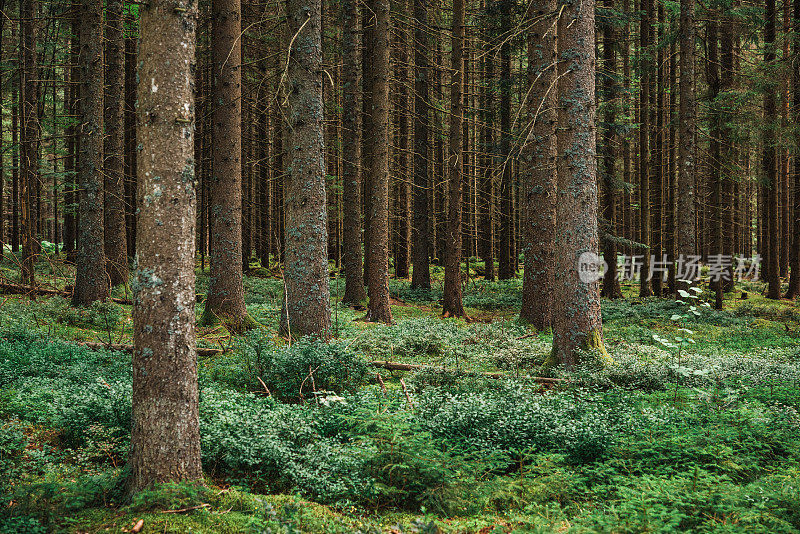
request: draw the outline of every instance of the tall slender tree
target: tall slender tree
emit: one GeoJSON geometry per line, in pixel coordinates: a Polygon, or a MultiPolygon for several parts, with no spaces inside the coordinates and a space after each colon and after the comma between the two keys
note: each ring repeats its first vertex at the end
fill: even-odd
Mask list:
{"type": "Polygon", "coordinates": [[[367,8],[374,20],[370,30],[369,49],[365,45],[364,50],[369,50],[369,71],[365,73],[365,98],[369,88],[369,112],[365,118],[364,135],[369,140],[364,148],[370,148],[366,160],[368,164],[365,191],[366,225],[369,230],[365,269],[368,281],[368,295],[369,299],[367,317],[368,321],[392,323],[392,316],[389,301],[388,276],[388,255],[389,228],[388,224],[389,188],[389,122],[388,118],[389,104],[389,0],[369,0],[367,8]]]}
{"type": "Polygon", "coordinates": [[[35,199],[35,184],[39,179],[38,161],[40,134],[38,115],[38,85],[36,45],[37,41],[37,20],[38,4],[36,0],[22,0],[20,4],[20,75],[19,90],[22,96],[17,98],[20,103],[20,134],[19,139],[21,148],[19,152],[20,166],[20,185],[18,194],[21,218],[20,230],[22,245],[22,282],[32,285],[35,279],[34,262],[34,245],[36,221],[33,206],[35,199]]]}
{"type": "Polygon", "coordinates": [[[366,298],[363,281],[362,262],[362,232],[360,199],[361,195],[361,114],[359,94],[360,74],[360,20],[357,0],[342,0],[343,23],[342,59],[343,93],[342,120],[342,183],[343,225],[342,240],[343,262],[345,273],[345,291],[342,301],[347,304],[360,305],[366,298]]]}
{"type": "MultiPolygon", "coordinates": [[[[680,58],[679,62],[680,74],[679,85],[680,97],[678,118],[679,122],[679,134],[677,191],[676,236],[676,250],[685,260],[694,255],[697,248],[697,241],[695,227],[695,181],[697,148],[696,147],[696,108],[695,85],[695,25],[693,0],[680,0],[679,45],[680,58]]],[[[677,287],[685,287],[686,283],[679,283],[677,287]]]]}
{"type": "Polygon", "coordinates": [[[413,187],[412,192],[413,216],[411,250],[413,266],[411,288],[430,289],[431,283],[429,259],[430,255],[429,246],[430,240],[429,189],[428,155],[430,106],[429,101],[429,85],[428,80],[430,67],[427,59],[431,49],[429,36],[427,0],[414,0],[413,14],[414,20],[414,126],[413,187]]]}
{"type": "Polygon", "coordinates": [[[109,282],[106,272],[104,248],[103,180],[101,172],[103,168],[103,100],[104,86],[102,13],[103,5],[102,0],[82,0],[82,9],[80,33],[80,95],[78,120],[80,149],[78,160],[78,239],[75,288],[72,301],[77,305],[87,306],[96,301],[105,299],[109,292],[109,282]]]}
{"type": "MultiPolygon", "coordinates": [[[[793,221],[792,263],[790,273],[790,279],[786,298],[795,298],[800,296],[800,155],[795,151],[793,162],[792,176],[794,184],[794,201],[792,217],[793,221]]],[[[800,123],[800,1],[794,0],[793,7],[793,27],[794,31],[792,45],[792,55],[793,111],[794,123],[800,123]]],[[[795,146],[800,146],[800,139],[796,139],[795,146]]]]}
{"type": "Polygon", "coordinates": [[[448,210],[448,234],[445,252],[445,271],[443,297],[443,316],[448,317],[464,317],[462,298],[461,277],[462,234],[461,230],[462,218],[463,120],[464,108],[462,90],[463,62],[464,58],[463,52],[465,29],[465,0],[453,0],[452,35],[450,115],[449,142],[447,164],[448,192],[449,201],[448,210]]]}
{"type": "Polygon", "coordinates": [[[244,301],[242,264],[242,124],[241,0],[212,0],[212,55],[214,79],[212,95],[212,120],[213,124],[212,143],[213,162],[210,189],[211,278],[203,316],[205,324],[220,321],[234,330],[247,329],[253,322],[248,317],[244,301]]]}
{"type": "Polygon", "coordinates": [[[598,282],[581,276],[578,263],[586,252],[595,257],[598,250],[596,161],[595,92],[595,0],[582,0],[564,5],[558,24],[558,56],[563,59],[559,67],[558,94],[558,160],[557,227],[555,235],[555,292],[553,312],[553,345],[552,360],[570,368],[578,366],[581,351],[588,349],[598,352],[600,362],[608,357],[603,343],[598,282]]]}
{"type": "Polygon", "coordinates": [[[510,40],[512,3],[508,0],[503,0],[500,7],[501,33],[503,41],[500,47],[500,141],[501,177],[499,191],[500,203],[499,228],[498,277],[501,281],[515,277],[516,259],[512,256],[514,225],[513,200],[513,172],[511,154],[511,95],[513,81],[511,75],[511,45],[510,40]]]}
{"type": "Polygon", "coordinates": [[[550,327],[553,301],[554,274],[552,237],[556,226],[556,204],[557,172],[556,159],[557,95],[553,87],[556,81],[557,59],[556,29],[554,23],[557,12],[557,0],[537,0],[530,5],[528,39],[528,84],[530,93],[527,99],[527,119],[531,130],[522,148],[522,171],[523,249],[525,263],[523,277],[523,291],[520,318],[531,323],[539,330],[550,327]]]}
{"type": "Polygon", "coordinates": [[[315,335],[326,338],[329,334],[331,324],[327,244],[326,186],[323,113],[322,58],[322,0],[289,0],[287,7],[287,18],[292,39],[288,55],[289,59],[285,89],[288,94],[289,145],[290,149],[285,189],[286,253],[284,278],[286,290],[281,326],[283,333],[289,335],[315,335]]]}
{"type": "Polygon", "coordinates": [[[195,251],[194,98],[195,29],[197,9],[195,0],[150,0],[140,11],[141,36],[138,93],[138,135],[142,148],[138,169],[140,209],[137,225],[137,268],[133,275],[135,280],[133,379],[133,399],[129,489],[138,492],[160,482],[183,481],[202,481],[200,449],[198,386],[195,340],[195,285],[194,262],[195,251]]]}
{"type": "Polygon", "coordinates": [[[128,271],[125,214],[124,161],[124,54],[125,46],[123,28],[123,0],[109,0],[106,7],[105,44],[106,72],[104,103],[104,164],[103,168],[104,184],[104,247],[106,258],[106,269],[112,286],[126,283],[128,279],[128,271]]]}
{"type": "MultiPolygon", "coordinates": [[[[655,13],[653,7],[654,0],[642,0],[642,16],[640,26],[640,64],[641,76],[639,101],[640,105],[639,136],[639,170],[640,230],[639,237],[642,243],[650,247],[651,243],[650,184],[650,174],[651,170],[650,159],[651,150],[650,143],[650,97],[652,69],[651,52],[650,48],[652,31],[651,23],[654,19],[655,13]]],[[[653,295],[650,277],[650,249],[645,251],[640,280],[640,296],[645,297],[653,295]]]]}
{"type": "MultiPolygon", "coordinates": [[[[777,169],[777,160],[775,130],[773,124],[768,124],[764,130],[763,147],[763,165],[767,188],[765,218],[768,240],[766,245],[767,259],[767,297],[773,299],[780,299],[779,236],[778,198],[779,176],[777,169]]],[[[764,62],[766,67],[771,68],[776,59],[775,43],[776,39],[775,23],[776,25],[775,0],[766,0],[764,39],[764,62]]],[[[768,83],[764,93],[764,114],[766,121],[773,122],[777,116],[775,88],[775,83],[768,83]]]]}

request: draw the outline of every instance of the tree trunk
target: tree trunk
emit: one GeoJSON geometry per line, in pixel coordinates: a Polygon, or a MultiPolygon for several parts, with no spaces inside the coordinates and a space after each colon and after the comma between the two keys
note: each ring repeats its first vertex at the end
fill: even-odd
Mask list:
{"type": "MultiPolygon", "coordinates": [[[[617,91],[615,78],[617,73],[616,58],[616,34],[611,14],[614,10],[614,0],[604,0],[605,18],[602,25],[603,43],[603,64],[605,73],[602,91],[605,108],[604,127],[602,131],[602,162],[603,196],[602,215],[609,234],[617,235],[617,230],[614,224],[617,204],[617,193],[619,186],[616,176],[615,146],[616,142],[616,107],[617,91]]],[[[622,297],[617,268],[617,247],[614,239],[606,239],[603,245],[603,256],[607,266],[603,282],[601,295],[613,299],[622,297]]]]}
{"type": "Polygon", "coordinates": [[[414,84],[414,131],[413,188],[412,192],[413,212],[412,238],[411,245],[413,266],[411,288],[430,289],[431,283],[429,260],[430,226],[430,218],[428,209],[430,192],[428,185],[429,181],[428,162],[429,124],[430,113],[429,106],[429,89],[428,78],[430,69],[427,56],[430,51],[430,45],[428,21],[428,9],[425,0],[414,0],[414,84]]]}
{"type": "Polygon", "coordinates": [[[449,141],[447,165],[448,189],[448,231],[445,252],[445,270],[443,296],[443,316],[448,317],[463,317],[464,313],[462,301],[461,274],[460,268],[462,248],[461,238],[462,208],[463,129],[462,125],[464,108],[462,94],[463,55],[465,12],[465,0],[453,0],[451,75],[449,141]]]}
{"type": "Polygon", "coordinates": [[[558,57],[571,59],[560,64],[558,88],[559,99],[558,116],[558,180],[556,246],[556,288],[553,317],[553,361],[571,369],[579,364],[580,350],[591,349],[599,352],[599,361],[607,358],[603,343],[598,281],[583,281],[578,263],[587,252],[596,257],[598,246],[597,213],[595,105],[595,21],[593,0],[584,1],[564,5],[558,25],[558,57]]]}
{"type": "MultiPolygon", "coordinates": [[[[505,37],[500,48],[500,154],[502,175],[499,194],[500,198],[498,273],[498,277],[501,281],[515,277],[515,270],[516,258],[512,258],[512,246],[514,226],[512,197],[513,193],[512,161],[510,157],[511,145],[511,89],[512,83],[510,61],[510,44],[505,37]]],[[[511,7],[508,1],[504,0],[501,18],[501,35],[505,36],[511,29],[511,7]]]]}
{"type": "Polygon", "coordinates": [[[285,188],[286,256],[284,279],[286,290],[282,314],[281,329],[284,334],[293,336],[312,335],[327,338],[331,327],[327,241],[326,181],[324,155],[324,142],[322,68],[321,0],[288,0],[289,35],[295,36],[293,45],[289,51],[288,80],[286,80],[288,95],[289,147],[288,175],[285,188]]]}
{"type": "Polygon", "coordinates": [[[494,64],[489,45],[485,45],[487,49],[483,50],[483,84],[481,91],[482,126],[481,131],[481,151],[483,155],[483,159],[479,189],[479,204],[478,211],[480,231],[479,249],[481,257],[484,261],[485,271],[484,279],[492,281],[495,279],[494,259],[494,248],[495,244],[494,225],[495,214],[494,205],[494,182],[493,178],[494,168],[494,148],[493,127],[494,115],[493,111],[494,101],[491,92],[491,86],[494,76],[494,64]]]}
{"type": "Polygon", "coordinates": [[[136,114],[136,79],[137,39],[135,32],[131,31],[134,35],[125,36],[125,102],[124,119],[125,137],[124,141],[125,151],[125,186],[126,234],[127,254],[129,258],[134,257],[136,250],[136,210],[137,206],[136,197],[137,153],[136,114]]]}
{"type": "Polygon", "coordinates": [[[345,291],[342,303],[359,306],[366,298],[363,281],[362,262],[362,235],[360,194],[361,172],[361,114],[359,94],[360,70],[360,20],[357,0],[344,0],[342,5],[343,13],[342,75],[343,81],[342,134],[343,233],[342,238],[343,262],[345,273],[345,291]]]}
{"type": "Polygon", "coordinates": [[[20,89],[21,93],[20,134],[20,162],[21,166],[19,199],[21,220],[20,229],[22,245],[22,283],[33,286],[35,280],[34,263],[34,245],[36,222],[34,205],[35,199],[35,185],[38,181],[39,126],[38,117],[38,85],[36,43],[37,37],[36,18],[38,9],[36,0],[22,0],[20,9],[21,39],[20,45],[21,71],[20,89]]]}
{"type": "MultiPolygon", "coordinates": [[[[789,286],[786,298],[795,298],[800,296],[800,154],[795,150],[793,161],[794,198],[793,211],[793,230],[792,261],[789,286]]],[[[796,125],[800,120],[800,0],[794,0],[793,7],[793,18],[794,34],[792,44],[792,58],[793,108],[793,117],[796,125]]],[[[796,134],[795,146],[799,146],[798,139],[796,134]]]]}
{"type": "Polygon", "coordinates": [[[194,80],[196,3],[192,0],[175,1],[151,0],[140,11],[141,38],[138,95],[138,134],[142,148],[138,179],[141,202],[138,223],[137,269],[135,274],[133,381],[133,400],[129,487],[132,492],[142,491],[154,483],[178,481],[202,481],[195,332],[195,285],[194,262],[195,247],[194,126],[194,80]]]}
{"type": "Polygon", "coordinates": [[[101,173],[103,168],[103,98],[104,86],[102,17],[103,7],[101,0],[83,0],[80,26],[80,95],[78,119],[80,140],[80,148],[78,162],[78,207],[79,211],[75,290],[73,294],[74,305],[87,306],[96,301],[106,299],[110,290],[106,270],[104,247],[103,180],[101,173]]]}
{"type": "MultiPolygon", "coordinates": [[[[767,275],[768,281],[767,297],[771,299],[780,299],[779,236],[778,198],[779,178],[776,165],[775,129],[768,124],[764,130],[763,147],[763,164],[767,188],[765,218],[768,230],[767,257],[768,270],[767,275]]],[[[768,68],[773,64],[776,58],[775,47],[775,0],[766,0],[764,42],[764,62],[768,68]]],[[[777,114],[775,88],[774,83],[769,83],[765,90],[764,99],[764,117],[769,122],[774,121],[777,114]]]]}
{"type": "MultiPolygon", "coordinates": [[[[711,191],[709,206],[710,210],[710,230],[709,237],[712,256],[718,258],[722,250],[722,185],[720,158],[721,118],[720,108],[721,104],[718,100],[720,88],[718,44],[718,10],[712,10],[707,25],[707,77],[709,101],[709,128],[710,132],[709,157],[709,184],[711,191]]],[[[715,309],[722,309],[723,302],[722,283],[720,278],[716,277],[711,282],[711,287],[715,294],[715,309]]]]}
{"type": "Polygon", "coordinates": [[[369,230],[366,266],[369,300],[367,316],[368,321],[391,323],[392,317],[389,302],[388,273],[388,236],[389,123],[388,119],[389,97],[389,0],[369,0],[368,8],[374,20],[368,41],[370,52],[369,56],[370,70],[364,73],[366,83],[364,93],[369,92],[369,111],[364,126],[364,135],[370,140],[365,147],[369,149],[367,157],[365,198],[367,207],[366,226],[369,230]]]}
{"type": "Polygon", "coordinates": [[[212,51],[214,79],[212,97],[212,114],[213,128],[212,143],[213,159],[210,192],[211,275],[209,288],[202,321],[209,324],[219,321],[236,331],[248,328],[251,324],[245,307],[243,291],[242,232],[242,143],[241,8],[241,0],[213,0],[212,5],[212,51]]]}
{"type": "MultiPolygon", "coordinates": [[[[646,12],[642,17],[640,27],[640,50],[641,54],[640,65],[641,72],[639,146],[640,156],[639,160],[640,182],[640,241],[649,247],[652,245],[651,232],[650,197],[650,175],[651,167],[650,156],[651,152],[650,143],[650,96],[652,69],[648,55],[650,51],[651,22],[654,18],[653,0],[642,0],[642,10],[646,12]]],[[[640,279],[640,297],[653,296],[651,283],[649,279],[651,250],[646,248],[640,279]]]]}
{"type": "MultiPolygon", "coordinates": [[[[680,78],[679,129],[678,172],[677,185],[676,240],[677,253],[686,260],[689,256],[695,255],[697,247],[697,235],[695,229],[695,203],[696,159],[697,155],[696,142],[695,60],[695,41],[694,0],[680,0],[680,29],[679,33],[680,45],[680,78]]],[[[685,283],[679,283],[678,287],[685,287],[685,283]]]]}
{"type": "Polygon", "coordinates": [[[109,0],[107,4],[106,17],[105,53],[106,57],[105,109],[104,172],[105,197],[104,214],[105,225],[104,232],[104,242],[106,261],[106,269],[112,286],[128,283],[128,267],[125,220],[124,153],[124,129],[123,125],[124,101],[124,61],[123,4],[122,0],[109,0]]]}
{"type": "Polygon", "coordinates": [[[520,318],[530,323],[540,330],[550,327],[553,302],[554,274],[552,238],[556,229],[556,208],[555,204],[557,183],[557,94],[553,89],[557,73],[557,49],[556,36],[553,26],[557,10],[557,0],[539,0],[530,6],[531,26],[528,33],[528,84],[530,92],[527,102],[527,120],[531,131],[524,143],[521,154],[522,174],[523,251],[525,260],[520,318]]]}

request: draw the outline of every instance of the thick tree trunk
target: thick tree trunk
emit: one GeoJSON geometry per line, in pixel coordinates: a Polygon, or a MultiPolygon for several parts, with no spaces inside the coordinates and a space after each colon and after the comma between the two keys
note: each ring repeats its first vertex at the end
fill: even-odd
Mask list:
{"type": "Polygon", "coordinates": [[[556,142],[558,96],[553,88],[557,74],[557,50],[556,35],[553,26],[557,10],[557,0],[539,0],[530,6],[531,26],[528,33],[528,84],[530,92],[527,102],[527,120],[531,131],[522,148],[521,160],[523,233],[523,251],[525,260],[520,318],[541,330],[550,327],[553,302],[554,276],[553,237],[556,227],[557,149],[556,142]]]}
{"type": "Polygon", "coordinates": [[[431,283],[429,260],[430,227],[429,202],[429,174],[428,155],[430,110],[429,109],[429,73],[430,69],[427,56],[430,52],[430,44],[428,22],[428,8],[425,0],[414,0],[414,100],[414,126],[413,187],[412,191],[413,215],[411,250],[413,268],[411,288],[430,289],[431,283]]]}
{"type": "Polygon", "coordinates": [[[368,321],[391,323],[392,317],[389,302],[388,273],[388,215],[389,197],[388,193],[389,131],[388,111],[389,107],[389,0],[369,0],[368,9],[374,18],[374,24],[371,29],[370,47],[364,49],[372,51],[369,55],[370,70],[363,74],[371,79],[365,85],[365,97],[369,87],[369,110],[364,127],[364,134],[368,139],[369,153],[367,157],[365,200],[368,207],[366,215],[366,226],[369,230],[366,266],[369,300],[367,316],[368,321]]]}
{"type": "Polygon", "coordinates": [[[133,276],[135,280],[133,380],[133,400],[129,487],[132,492],[143,490],[154,483],[174,481],[202,481],[200,448],[197,370],[195,340],[195,282],[194,265],[195,243],[195,181],[193,156],[195,29],[197,10],[195,0],[151,0],[140,11],[141,38],[138,95],[138,134],[142,149],[138,172],[140,211],[138,220],[137,269],[133,276]]]}
{"type": "Polygon", "coordinates": [[[599,352],[599,361],[608,357],[603,344],[598,282],[581,280],[578,260],[586,253],[596,254],[598,247],[597,212],[595,104],[595,31],[594,0],[586,0],[564,5],[558,25],[558,56],[570,59],[560,64],[559,72],[558,143],[558,181],[556,245],[556,288],[553,317],[553,360],[571,369],[579,364],[580,351],[590,349],[599,352]]]}
{"type": "Polygon", "coordinates": [[[78,119],[80,149],[78,161],[78,207],[79,211],[75,290],[73,294],[73,301],[75,305],[87,306],[96,301],[106,299],[110,290],[106,270],[104,247],[103,180],[102,176],[103,162],[103,100],[104,86],[102,14],[103,6],[101,0],[83,0],[80,33],[80,95],[78,119]]]}
{"type": "MultiPolygon", "coordinates": [[[[396,98],[397,121],[396,166],[395,172],[396,188],[396,228],[395,232],[396,242],[394,258],[395,278],[405,279],[409,278],[411,222],[411,177],[408,154],[409,144],[409,120],[413,114],[410,106],[408,82],[411,78],[411,70],[408,65],[410,59],[408,30],[405,25],[398,25],[396,30],[398,34],[396,71],[399,82],[396,98]]],[[[408,15],[408,0],[401,0],[397,7],[401,12],[401,17],[405,19],[408,15]]]]}
{"type": "Polygon", "coordinates": [[[289,52],[288,78],[285,82],[288,95],[289,147],[288,175],[285,188],[286,256],[284,279],[286,290],[282,314],[281,329],[284,334],[293,336],[312,335],[327,338],[331,327],[327,241],[326,181],[324,155],[324,142],[322,68],[321,0],[289,0],[287,15],[290,35],[294,36],[294,43],[289,52]]]}
{"type": "Polygon", "coordinates": [[[220,321],[234,330],[241,330],[250,326],[251,322],[247,315],[243,296],[242,227],[242,142],[241,9],[241,0],[213,0],[212,5],[212,51],[214,80],[212,96],[212,112],[213,130],[212,141],[213,161],[209,204],[211,244],[211,274],[208,294],[202,321],[208,324],[220,321]]]}
{"type": "Polygon", "coordinates": [[[463,129],[462,124],[464,111],[462,89],[465,6],[464,0],[453,0],[451,75],[449,143],[447,165],[448,191],[448,231],[445,252],[445,270],[443,296],[443,316],[448,317],[462,317],[464,313],[462,301],[461,274],[460,270],[462,247],[461,237],[462,209],[463,129]]]}
{"type": "MultiPolygon", "coordinates": [[[[767,189],[766,208],[764,212],[768,238],[767,247],[767,280],[768,284],[767,297],[773,299],[780,299],[779,233],[778,200],[779,177],[776,166],[777,162],[776,154],[775,129],[769,125],[764,129],[763,148],[763,164],[767,189]]],[[[768,68],[776,60],[775,45],[775,0],[766,0],[766,14],[764,37],[764,61],[768,68]]],[[[776,88],[773,83],[769,83],[764,94],[764,117],[769,122],[774,121],[777,113],[775,92],[776,88]]]]}
{"type": "MultiPolygon", "coordinates": [[[[680,58],[679,62],[680,70],[679,137],[677,190],[676,235],[676,250],[685,260],[696,253],[697,245],[695,203],[696,159],[697,155],[696,140],[695,61],[695,39],[694,0],[680,0],[680,58]]],[[[686,284],[679,282],[678,286],[682,288],[686,284]]]]}
{"type": "Polygon", "coordinates": [[[104,244],[106,260],[106,269],[112,286],[126,283],[128,279],[128,268],[125,219],[124,157],[124,65],[123,4],[122,0],[108,0],[106,13],[105,55],[106,59],[105,108],[104,122],[105,126],[104,151],[104,222],[104,244]]]}

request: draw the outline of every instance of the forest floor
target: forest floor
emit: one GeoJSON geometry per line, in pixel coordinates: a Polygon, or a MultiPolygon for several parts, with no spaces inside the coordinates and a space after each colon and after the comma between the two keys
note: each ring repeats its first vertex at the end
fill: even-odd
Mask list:
{"type": "MultiPolygon", "coordinates": [[[[390,281],[395,325],[363,323],[363,311],[334,306],[334,340],[327,344],[303,340],[290,345],[276,334],[284,284],[267,270],[254,268],[245,279],[247,310],[262,327],[236,338],[221,327],[199,327],[197,345],[225,350],[199,359],[201,433],[206,486],[165,485],[127,501],[122,490],[130,427],[130,354],[80,346],[79,342],[132,343],[131,306],[110,302],[79,310],[62,296],[0,295],[0,533],[76,532],[323,532],[328,533],[541,532],[800,532],[800,309],[795,302],[764,300],[761,283],[743,283],[726,296],[724,311],[714,311],[700,304],[711,295],[700,290],[682,301],[635,297],[635,287],[625,287],[626,300],[603,301],[604,336],[614,365],[556,374],[564,381],[545,387],[533,379],[550,350],[551,336],[518,323],[522,278],[501,282],[469,281],[463,297],[471,321],[440,318],[441,274],[436,268],[433,291],[412,291],[405,280],[390,281]],[[366,363],[373,360],[423,364],[437,368],[410,373],[375,368],[366,363]],[[484,376],[485,371],[504,375],[500,380],[484,376]]],[[[38,265],[39,282],[61,290],[72,278],[72,268],[57,261],[38,265]]],[[[19,274],[7,260],[0,267],[0,280],[18,283],[19,274]]],[[[337,303],[345,281],[331,277],[331,294],[337,303]]],[[[205,293],[208,273],[199,273],[198,294],[205,293]]],[[[116,288],[115,297],[126,297],[124,288],[116,288]]]]}

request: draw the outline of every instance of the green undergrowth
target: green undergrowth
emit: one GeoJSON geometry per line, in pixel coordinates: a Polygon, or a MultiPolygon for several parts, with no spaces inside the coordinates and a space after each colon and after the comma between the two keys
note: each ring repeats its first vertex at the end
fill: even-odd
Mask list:
{"type": "MultiPolygon", "coordinates": [[[[441,280],[435,276],[432,291],[411,291],[407,280],[391,281],[395,325],[363,323],[364,311],[334,305],[334,338],[328,344],[306,339],[289,343],[276,335],[284,284],[265,270],[245,278],[248,312],[261,326],[242,336],[231,336],[219,327],[199,329],[203,344],[228,348],[224,353],[199,359],[200,419],[205,486],[169,485],[156,487],[131,501],[121,491],[130,439],[131,409],[130,354],[81,347],[70,340],[130,341],[130,307],[111,303],[76,310],[62,297],[8,298],[0,308],[0,532],[129,532],[141,519],[144,532],[582,532],[800,532],[800,312],[794,302],[768,302],[751,283],[728,295],[723,311],[706,310],[676,321],[686,307],[673,299],[637,298],[603,302],[604,338],[614,365],[555,374],[566,381],[545,389],[532,378],[550,351],[552,336],[516,322],[521,281],[487,282],[471,279],[464,291],[473,321],[440,318],[441,280]],[[411,373],[371,368],[372,360],[426,364],[434,368],[411,373]],[[666,340],[689,335],[693,342],[680,350],[666,340]],[[488,378],[483,372],[504,373],[505,379],[488,378]]],[[[331,296],[343,294],[343,279],[331,278],[331,296]]],[[[202,294],[208,278],[200,275],[198,292],[202,294]]]]}

